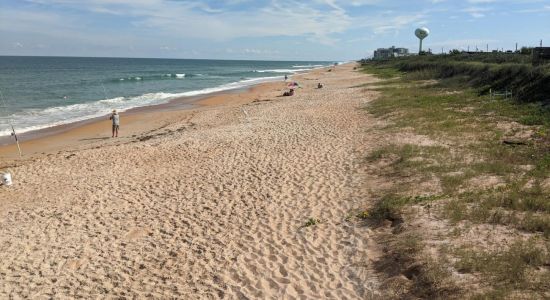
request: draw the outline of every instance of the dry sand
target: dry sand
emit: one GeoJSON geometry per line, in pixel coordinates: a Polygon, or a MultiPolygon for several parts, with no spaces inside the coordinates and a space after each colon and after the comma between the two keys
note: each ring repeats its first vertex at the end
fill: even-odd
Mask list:
{"type": "MultiPolygon", "coordinates": [[[[170,124],[187,120],[193,109],[183,110],[179,109],[195,106],[201,107],[227,105],[239,105],[253,101],[262,95],[280,91],[286,85],[282,82],[271,82],[253,86],[245,92],[233,91],[214,94],[206,98],[196,97],[176,99],[167,104],[132,109],[121,113],[122,124],[119,139],[110,141],[111,133],[111,122],[108,115],[103,117],[76,123],[58,126],[31,133],[19,134],[24,156],[28,158],[47,153],[54,153],[68,149],[73,150],[98,146],[98,142],[101,142],[100,146],[124,143],[135,140],[135,136],[148,132],[152,132],[170,124]]],[[[1,138],[0,145],[2,145],[7,141],[12,144],[5,146],[0,146],[0,168],[6,163],[10,163],[19,157],[16,146],[11,138],[1,138]]]]}
{"type": "Polygon", "coordinates": [[[264,86],[260,93],[245,95],[234,101],[208,100],[210,105],[199,109],[166,113],[153,130],[114,140],[93,140],[72,146],[72,150],[40,155],[13,168],[15,184],[11,188],[0,187],[0,298],[102,298],[106,297],[199,299],[203,298],[260,299],[327,298],[364,299],[372,296],[377,282],[369,270],[368,233],[366,228],[345,220],[352,210],[363,206],[362,159],[368,148],[365,124],[369,118],[361,109],[372,95],[355,86],[373,79],[352,70],[353,65],[344,65],[331,72],[321,70],[294,77],[304,86],[292,97],[275,97],[280,93],[281,83],[264,86]],[[317,225],[301,228],[310,217],[321,220],[317,225]],[[326,85],[322,90],[313,88],[320,81],[326,85]]]}

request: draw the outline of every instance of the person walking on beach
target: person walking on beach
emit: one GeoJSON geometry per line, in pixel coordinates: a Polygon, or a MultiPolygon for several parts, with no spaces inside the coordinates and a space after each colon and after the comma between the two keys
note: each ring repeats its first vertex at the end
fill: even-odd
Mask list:
{"type": "Polygon", "coordinates": [[[111,115],[109,119],[112,120],[112,137],[118,137],[118,133],[120,124],[120,117],[116,110],[113,110],[111,115]]]}

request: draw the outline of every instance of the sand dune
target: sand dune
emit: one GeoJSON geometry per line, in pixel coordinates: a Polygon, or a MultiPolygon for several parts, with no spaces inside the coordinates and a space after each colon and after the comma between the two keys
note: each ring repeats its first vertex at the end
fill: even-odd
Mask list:
{"type": "Polygon", "coordinates": [[[296,77],[304,87],[294,97],[274,97],[280,92],[272,90],[245,104],[214,106],[182,113],[181,120],[156,131],[127,142],[41,157],[15,168],[15,186],[0,189],[0,298],[16,297],[61,298],[145,297],[194,299],[201,298],[257,299],[328,298],[364,299],[372,295],[377,282],[368,271],[367,229],[345,220],[351,210],[362,206],[360,164],[368,147],[365,127],[366,115],[360,109],[369,98],[356,86],[371,79],[345,65],[333,72],[317,71],[296,77]],[[309,218],[321,220],[316,226],[302,227],[309,218]],[[326,84],[324,89],[313,89],[319,80],[326,84]]]}

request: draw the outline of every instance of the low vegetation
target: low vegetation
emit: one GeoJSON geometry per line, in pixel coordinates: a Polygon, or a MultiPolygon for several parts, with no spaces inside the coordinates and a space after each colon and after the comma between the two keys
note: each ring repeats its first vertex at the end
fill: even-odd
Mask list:
{"type": "Polygon", "coordinates": [[[373,61],[367,63],[370,71],[377,69],[377,74],[383,78],[390,78],[398,72],[405,74],[413,73],[411,77],[418,79],[451,79],[462,86],[467,86],[475,88],[477,93],[484,95],[488,94],[490,90],[511,90],[516,99],[525,102],[538,102],[543,101],[550,105],[550,65],[531,66],[531,55],[497,53],[473,54],[458,53],[454,55],[437,55],[408,57],[379,62],[373,61]]]}
{"type": "Polygon", "coordinates": [[[317,225],[317,224],[321,223],[321,220],[319,219],[313,218],[309,218],[304,225],[301,226],[301,228],[304,228],[317,225]]]}
{"type": "MultiPolygon", "coordinates": [[[[366,108],[371,115],[385,121],[376,131],[387,137],[366,159],[371,173],[386,178],[394,184],[378,191],[379,201],[367,211],[372,224],[389,226],[389,230],[381,229],[381,241],[391,246],[387,255],[401,265],[397,267],[403,275],[415,264],[421,264],[414,276],[404,276],[413,283],[405,292],[390,289],[390,295],[408,295],[433,298],[550,298],[550,147],[550,112],[545,106],[550,98],[550,72],[548,67],[532,67],[518,57],[502,65],[486,56],[476,61],[469,56],[453,55],[403,58],[382,62],[364,62],[363,71],[385,79],[366,87],[381,91],[381,96],[366,108]],[[514,99],[491,97],[486,92],[506,88],[514,90],[514,99]]],[[[391,280],[397,274],[388,274],[391,280]]]]}

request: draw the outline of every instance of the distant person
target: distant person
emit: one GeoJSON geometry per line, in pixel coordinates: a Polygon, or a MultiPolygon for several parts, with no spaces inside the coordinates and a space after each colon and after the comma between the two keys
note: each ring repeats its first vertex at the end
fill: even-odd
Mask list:
{"type": "Polygon", "coordinates": [[[288,75],[285,75],[284,78],[286,82],[288,79],[288,75]]]}
{"type": "Polygon", "coordinates": [[[296,87],[299,87],[299,84],[296,82],[292,82],[288,84],[288,87],[294,87],[292,88],[296,87]]]}
{"type": "Polygon", "coordinates": [[[294,94],[294,89],[291,88],[288,92],[284,92],[283,95],[284,96],[293,96],[294,94]]]}
{"type": "Polygon", "coordinates": [[[318,83],[317,88],[319,89],[323,88],[323,84],[322,83],[318,83]]]}
{"type": "Polygon", "coordinates": [[[113,110],[111,115],[109,119],[112,120],[112,137],[118,137],[118,133],[120,124],[120,116],[117,112],[116,110],[113,110]]]}

